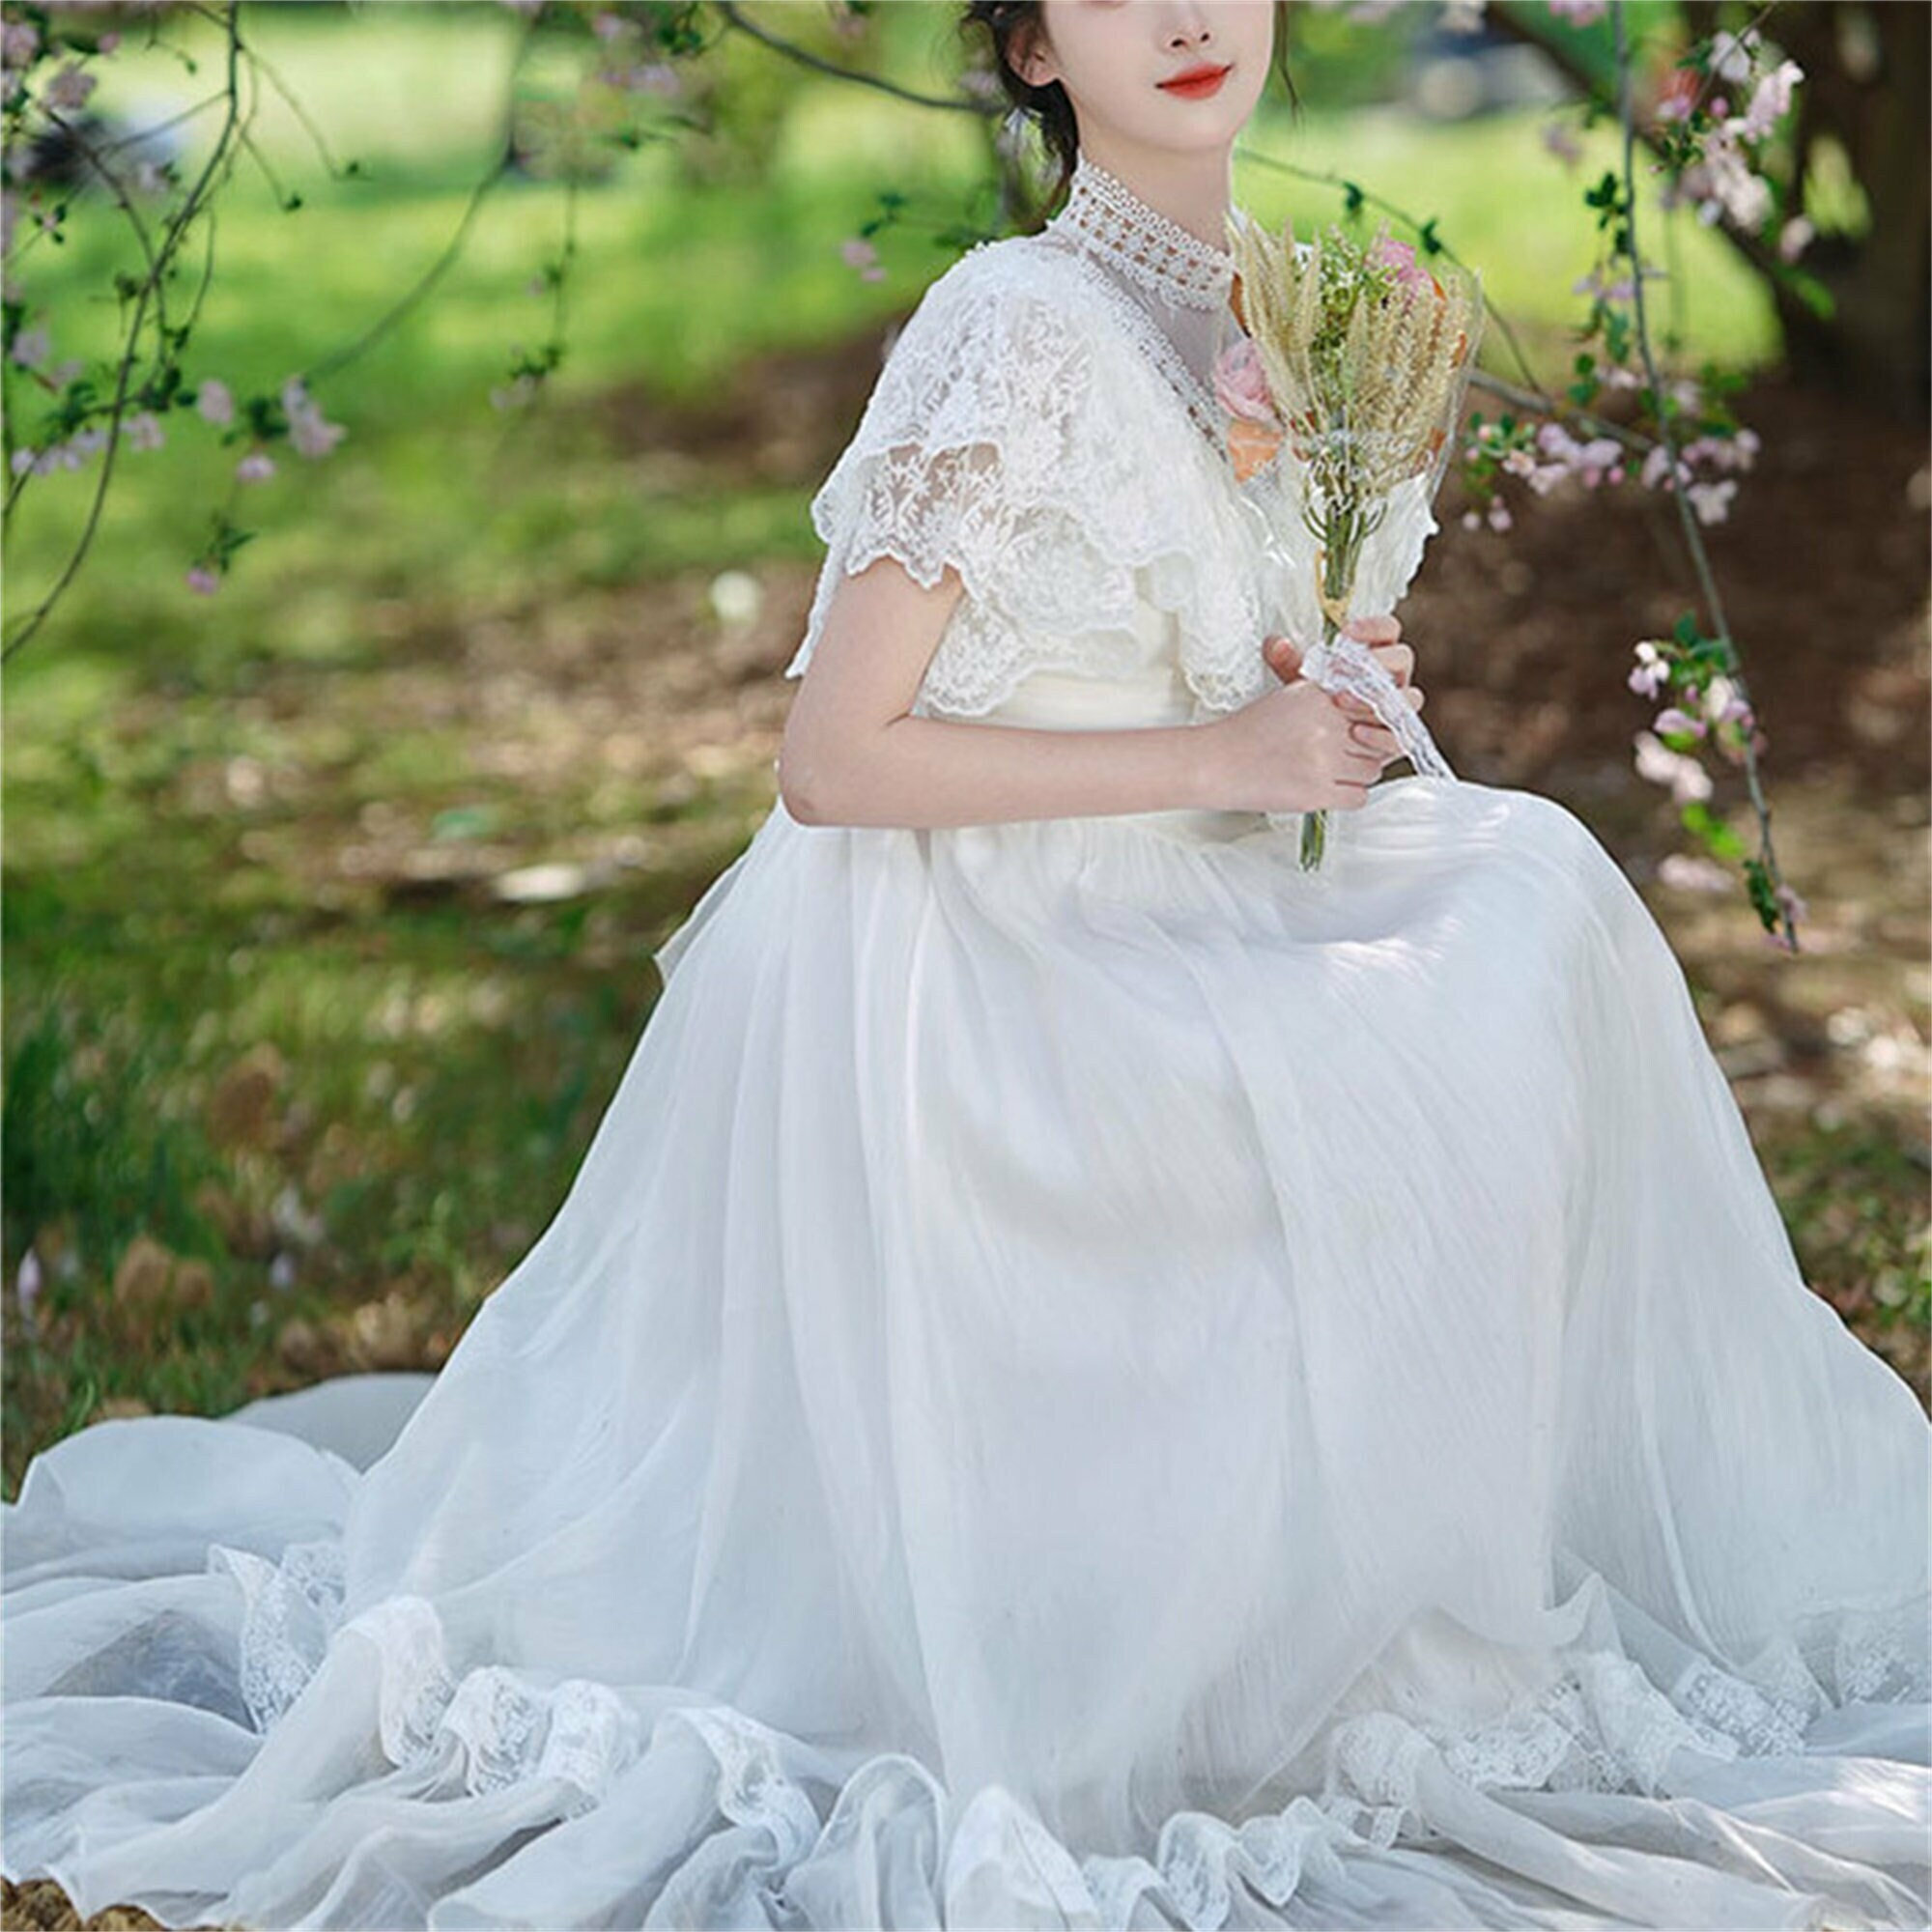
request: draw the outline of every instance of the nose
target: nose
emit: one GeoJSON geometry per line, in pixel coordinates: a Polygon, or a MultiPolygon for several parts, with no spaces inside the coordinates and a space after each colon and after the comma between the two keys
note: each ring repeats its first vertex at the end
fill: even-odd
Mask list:
{"type": "Polygon", "coordinates": [[[1183,50],[1206,45],[1211,41],[1211,31],[1205,7],[1197,3],[1172,8],[1173,16],[1165,43],[1171,49],[1183,50]]]}

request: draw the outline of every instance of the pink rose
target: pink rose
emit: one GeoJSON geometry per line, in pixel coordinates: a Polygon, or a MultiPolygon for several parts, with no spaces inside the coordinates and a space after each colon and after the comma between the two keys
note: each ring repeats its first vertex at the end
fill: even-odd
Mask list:
{"type": "Polygon", "coordinates": [[[1372,266],[1395,269],[1399,286],[1426,283],[1435,286],[1434,276],[1417,262],[1413,245],[1383,235],[1371,250],[1368,259],[1372,266]]]}
{"type": "Polygon", "coordinates": [[[1218,401],[1233,416],[1277,428],[1281,424],[1255,342],[1245,334],[1223,350],[1213,364],[1213,387],[1218,401]]]}

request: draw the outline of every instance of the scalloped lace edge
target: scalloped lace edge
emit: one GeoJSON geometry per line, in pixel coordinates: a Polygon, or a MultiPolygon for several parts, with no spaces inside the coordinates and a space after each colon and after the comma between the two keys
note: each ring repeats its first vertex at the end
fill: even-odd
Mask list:
{"type": "MultiPolygon", "coordinates": [[[[1671,1765],[1681,1750],[1704,1760],[1802,1751],[1806,1729],[1821,1712],[1853,1699],[1930,1699],[1923,1636],[1928,1601],[1922,1594],[1884,1605],[1825,1609],[1765,1646],[1740,1675],[1698,1653],[1664,1691],[1633,1658],[1614,1648],[1574,1648],[1549,1685],[1490,1722],[1455,1730],[1378,1708],[1346,1717],[1326,1733],[1321,1788],[1236,1825],[1203,1810],[1178,1810],[1163,1822],[1152,1858],[1092,1853],[1076,1861],[1030,1809],[999,1783],[980,1787],[959,1818],[965,1842],[1017,1838],[1071,1897],[1084,1890],[1108,1927],[1122,1928],[1144,1891],[1199,1932],[1224,1924],[1237,1878],[1278,1905],[1310,1870],[1339,1880],[1338,1847],[1435,1841],[1418,1806],[1419,1768],[1434,1757],[1468,1787],[1668,1794],[1671,1765]]],[[[896,1765],[922,1786],[942,1817],[952,1795],[916,1757],[883,1750],[850,1774],[823,1822],[810,1795],[782,1770],[780,1733],[728,1703],[699,1700],[662,1712],[646,1738],[640,1716],[609,1685],[579,1677],[540,1687],[503,1663],[451,1670],[440,1617],[429,1600],[410,1594],[385,1597],[345,1621],[341,1540],[291,1544],[278,1563],[220,1544],[210,1546],[207,1568],[233,1575],[242,1592],[240,1677],[253,1722],[265,1734],[288,1713],[341,1633],[355,1632],[379,1652],[381,1747],[393,1765],[444,1765],[472,1795],[554,1777],[568,1786],[567,1816],[588,1809],[670,1722],[696,1731],[718,1761],[720,1810],[772,1834],[775,1898],[790,1865],[841,1843],[867,1786],[896,1765]]]]}

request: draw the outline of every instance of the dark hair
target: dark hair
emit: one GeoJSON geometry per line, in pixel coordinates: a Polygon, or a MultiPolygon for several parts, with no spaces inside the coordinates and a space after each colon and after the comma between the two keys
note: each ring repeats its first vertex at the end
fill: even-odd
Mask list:
{"type": "MultiPolygon", "coordinates": [[[[1051,209],[1064,193],[1073,173],[1079,151],[1077,121],[1072,103],[1058,79],[1037,88],[1024,79],[1009,59],[1018,36],[1039,30],[1042,0],[965,0],[958,27],[963,37],[982,30],[988,40],[993,71],[1011,108],[1017,108],[1037,125],[1058,173],[1046,195],[1042,213],[1051,209]]],[[[1288,0],[1275,0],[1275,66],[1280,72],[1294,114],[1302,110],[1285,57],[1289,27],[1288,0]]]]}

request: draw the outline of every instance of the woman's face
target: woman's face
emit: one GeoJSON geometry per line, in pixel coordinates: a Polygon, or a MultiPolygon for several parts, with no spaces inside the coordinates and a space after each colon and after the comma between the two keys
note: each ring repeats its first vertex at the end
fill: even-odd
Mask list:
{"type": "Polygon", "coordinates": [[[1273,50],[1273,0],[1041,0],[1042,32],[1015,57],[1016,69],[1035,86],[1059,79],[1073,103],[1084,148],[1098,130],[1106,130],[1095,149],[1138,148],[1191,153],[1229,149],[1260,99],[1273,50]],[[1213,93],[1190,97],[1160,84],[1207,64],[1230,69],[1213,93]]]}

